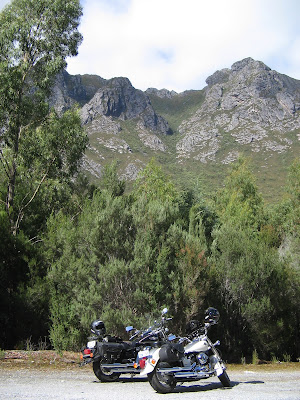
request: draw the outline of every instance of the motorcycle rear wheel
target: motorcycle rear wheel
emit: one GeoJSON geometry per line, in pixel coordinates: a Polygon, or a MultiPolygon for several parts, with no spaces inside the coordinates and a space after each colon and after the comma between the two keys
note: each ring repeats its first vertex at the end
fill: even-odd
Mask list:
{"type": "Polygon", "coordinates": [[[97,361],[93,362],[93,369],[94,373],[98,379],[102,382],[113,382],[117,381],[120,375],[120,373],[111,372],[110,370],[102,368],[100,359],[99,361],[97,361]]]}
{"type": "Polygon", "coordinates": [[[231,382],[229,377],[226,371],[224,370],[222,374],[218,376],[218,377],[221,382],[224,388],[225,387],[231,387],[231,382]]]}
{"type": "Polygon", "coordinates": [[[174,377],[170,374],[165,373],[161,370],[159,369],[166,368],[170,368],[169,364],[165,362],[158,362],[158,363],[154,370],[151,374],[148,375],[148,379],[150,384],[153,388],[155,390],[159,393],[164,394],[172,392],[176,386],[176,381],[174,377]]]}

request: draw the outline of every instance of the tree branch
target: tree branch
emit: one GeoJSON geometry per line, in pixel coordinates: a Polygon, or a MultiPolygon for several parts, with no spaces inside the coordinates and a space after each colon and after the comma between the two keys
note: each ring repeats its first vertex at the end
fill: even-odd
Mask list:
{"type": "Polygon", "coordinates": [[[3,166],[5,172],[8,178],[9,178],[9,167],[8,163],[3,154],[3,152],[1,148],[0,150],[0,156],[1,162],[3,166]]]}

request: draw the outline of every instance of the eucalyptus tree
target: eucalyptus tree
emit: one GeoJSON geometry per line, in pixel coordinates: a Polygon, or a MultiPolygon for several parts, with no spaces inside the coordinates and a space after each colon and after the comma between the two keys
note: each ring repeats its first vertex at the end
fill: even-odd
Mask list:
{"type": "MultiPolygon", "coordinates": [[[[14,205],[16,193],[17,179],[23,160],[23,154],[34,155],[35,160],[40,156],[41,148],[37,149],[38,137],[36,131],[39,126],[49,126],[49,107],[47,102],[55,77],[66,65],[66,57],[77,55],[77,49],[83,38],[78,30],[82,10],[79,0],[14,0],[0,12],[0,151],[1,165],[6,178],[6,193],[3,198],[5,209],[10,219],[12,233],[16,233],[21,213],[14,213],[14,205]],[[34,135],[36,140],[30,140],[34,135]]],[[[31,202],[38,192],[53,165],[60,163],[54,153],[50,151],[50,155],[43,158],[48,160],[35,180],[35,184],[31,192],[26,194],[21,201],[24,213],[24,207],[31,202]]],[[[74,122],[73,129],[77,130],[79,141],[82,145],[82,136],[79,129],[79,119],[74,122]]],[[[61,129],[58,116],[56,119],[56,136],[60,134],[61,129]]],[[[62,154],[68,145],[64,137],[65,147],[60,149],[62,154]]],[[[48,129],[44,129],[43,136],[48,135],[48,129]]],[[[66,129],[65,120],[62,124],[66,129]]]]}

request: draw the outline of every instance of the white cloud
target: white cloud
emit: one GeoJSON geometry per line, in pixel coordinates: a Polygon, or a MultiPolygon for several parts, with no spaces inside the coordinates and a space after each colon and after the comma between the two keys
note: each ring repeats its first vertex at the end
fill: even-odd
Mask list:
{"type": "Polygon", "coordinates": [[[0,0],[0,10],[11,1],[8,0],[0,0]]]}
{"type": "Polygon", "coordinates": [[[135,86],[144,90],[148,87],[167,88],[179,91],[192,88],[199,89],[205,85],[205,79],[217,69],[228,67],[234,62],[249,56],[261,60],[274,69],[281,66],[285,69],[278,72],[293,71],[295,78],[300,78],[299,43],[299,28],[300,3],[296,0],[225,0],[204,1],[200,0],[113,0],[86,0],[81,29],[84,36],[84,41],[79,50],[79,56],[69,61],[69,73],[94,73],[106,78],[117,76],[127,76],[135,86]]]}
{"type": "MultiPolygon", "coordinates": [[[[201,89],[205,84],[205,79],[218,69],[229,67],[236,61],[248,57],[263,61],[271,68],[300,80],[300,0],[143,0],[82,0],[84,14],[80,29],[84,37],[78,56],[68,60],[68,71],[72,74],[94,73],[107,79],[117,76],[127,76],[134,86],[143,90],[149,87],[166,88],[180,91],[188,89],[201,89]]],[[[8,1],[0,0],[0,6],[8,1]]]]}

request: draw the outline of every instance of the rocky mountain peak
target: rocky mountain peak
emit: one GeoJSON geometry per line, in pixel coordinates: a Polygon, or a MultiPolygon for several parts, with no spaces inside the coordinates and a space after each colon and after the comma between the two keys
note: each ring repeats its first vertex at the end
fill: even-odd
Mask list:
{"type": "Polygon", "coordinates": [[[114,117],[123,120],[139,119],[139,126],[156,132],[165,134],[170,133],[170,130],[167,122],[160,116],[155,113],[151,104],[149,97],[143,92],[134,88],[128,78],[118,77],[106,81],[106,83],[98,90],[94,96],[88,103],[84,105],[81,111],[82,120],[83,124],[87,124],[93,120],[98,116],[114,117]]]}
{"type": "Polygon", "coordinates": [[[148,88],[145,93],[148,94],[152,95],[156,95],[158,97],[163,98],[167,98],[171,99],[173,97],[177,95],[177,92],[173,90],[171,91],[167,89],[161,89],[159,90],[155,88],[148,88]]]}
{"type": "Polygon", "coordinates": [[[262,62],[261,61],[257,61],[253,59],[250,57],[249,57],[242,60],[235,62],[231,67],[231,71],[233,72],[237,72],[242,70],[245,68],[249,69],[262,70],[272,70],[262,62]]]}
{"type": "Polygon", "coordinates": [[[154,156],[162,160],[171,173],[183,174],[183,182],[194,173],[212,176],[222,169],[222,164],[228,164],[236,160],[240,153],[250,156],[264,172],[273,164],[278,166],[278,170],[295,156],[299,156],[300,144],[300,81],[274,71],[262,62],[248,57],[234,63],[231,67],[216,71],[206,79],[207,86],[201,90],[192,90],[179,93],[165,89],[148,88],[145,92],[134,88],[128,78],[118,77],[107,80],[93,75],[81,75],[71,76],[65,71],[58,76],[50,103],[61,113],[77,102],[81,107],[81,117],[90,139],[90,145],[85,158],[85,169],[98,178],[103,165],[117,158],[120,166],[120,175],[127,180],[135,179],[139,170],[154,156]],[[171,124],[174,134],[172,139],[165,135],[171,133],[167,120],[171,124]]]}
{"type": "MultiPolygon", "coordinates": [[[[185,136],[177,143],[177,151],[181,157],[190,157],[192,153],[194,158],[204,162],[216,159],[216,155],[220,150],[225,140],[233,139],[236,143],[236,153],[243,150],[243,146],[249,146],[253,152],[264,151],[274,152],[287,151],[293,143],[292,136],[296,141],[300,126],[300,82],[272,70],[263,63],[249,58],[233,63],[232,68],[219,70],[206,79],[205,99],[201,106],[192,117],[182,123],[179,128],[180,133],[185,136]],[[286,132],[292,132],[287,140],[286,132]]],[[[226,163],[234,157],[230,149],[222,161],[226,163]]]]}
{"type": "Polygon", "coordinates": [[[50,106],[55,108],[58,113],[62,113],[71,107],[75,104],[82,106],[88,102],[94,95],[99,88],[105,83],[105,79],[102,78],[96,75],[71,75],[66,71],[64,70],[57,76],[55,84],[52,90],[52,94],[49,100],[50,106]]]}

